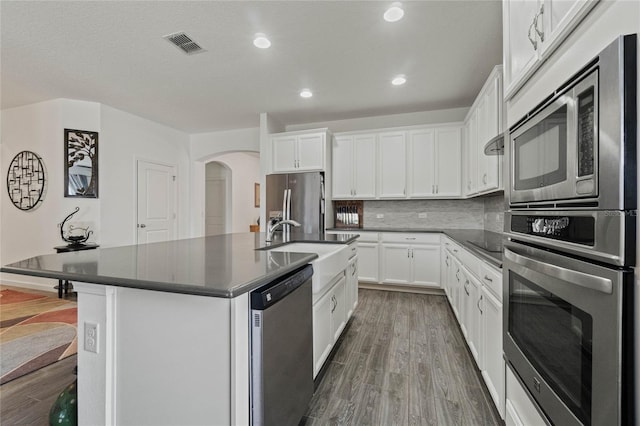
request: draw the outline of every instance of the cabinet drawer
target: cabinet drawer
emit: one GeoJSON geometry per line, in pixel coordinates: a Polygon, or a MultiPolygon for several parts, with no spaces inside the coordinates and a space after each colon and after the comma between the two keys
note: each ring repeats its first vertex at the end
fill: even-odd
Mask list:
{"type": "Polygon", "coordinates": [[[479,259],[473,254],[465,249],[461,249],[458,253],[458,257],[460,260],[469,271],[472,274],[477,278],[480,279],[483,277],[483,262],[479,259]]]}
{"type": "Polygon", "coordinates": [[[548,425],[547,421],[539,412],[536,407],[534,402],[532,402],[527,393],[523,388],[509,367],[506,367],[506,404],[509,412],[507,424],[518,425],[532,425],[541,426],[548,425]]]}
{"type": "Polygon", "coordinates": [[[377,232],[355,231],[351,233],[356,233],[360,235],[360,236],[357,241],[360,242],[372,242],[377,243],[379,238],[379,236],[377,232]]]}
{"type": "Polygon", "coordinates": [[[440,244],[440,233],[391,233],[387,232],[385,233],[381,233],[382,238],[382,242],[397,243],[412,244],[416,243],[423,244],[440,244]]]}
{"type": "Polygon", "coordinates": [[[480,278],[482,282],[493,294],[500,301],[502,301],[502,272],[492,267],[485,263],[482,263],[481,273],[480,278]]]}

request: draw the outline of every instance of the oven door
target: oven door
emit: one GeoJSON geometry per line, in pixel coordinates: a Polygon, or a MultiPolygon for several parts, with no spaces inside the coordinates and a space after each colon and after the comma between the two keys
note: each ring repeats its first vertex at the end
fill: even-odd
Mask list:
{"type": "Polygon", "coordinates": [[[549,201],[596,198],[598,194],[597,176],[598,154],[597,138],[598,120],[598,70],[597,68],[530,118],[521,126],[511,132],[509,145],[510,177],[510,201],[511,205],[549,201]]]}
{"type": "Polygon", "coordinates": [[[596,265],[514,242],[509,240],[505,243],[504,264],[504,346],[505,356],[530,394],[553,424],[563,425],[620,424],[622,349],[622,294],[624,283],[633,276],[631,272],[596,265]]]}

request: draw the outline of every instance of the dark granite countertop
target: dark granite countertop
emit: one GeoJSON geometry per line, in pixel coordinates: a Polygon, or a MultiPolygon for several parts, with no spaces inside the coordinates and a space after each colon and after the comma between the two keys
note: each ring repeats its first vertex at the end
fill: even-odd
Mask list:
{"type": "Polygon", "coordinates": [[[355,233],[360,232],[396,232],[419,233],[442,233],[448,236],[485,261],[498,268],[502,268],[503,257],[502,256],[502,244],[503,234],[479,229],[453,229],[431,228],[332,228],[327,231],[332,231],[351,232],[355,233]]]}
{"type": "MultiPolygon", "coordinates": [[[[240,233],[147,244],[134,245],[38,256],[10,264],[0,268],[2,272],[58,279],[170,292],[229,298],[251,291],[312,261],[318,255],[309,253],[281,252],[268,252],[264,233],[240,233]]],[[[292,242],[307,242],[331,244],[346,244],[356,239],[358,234],[346,235],[325,234],[319,235],[292,233],[288,241],[282,242],[282,236],[278,236],[269,247],[273,248],[292,242]]]]}

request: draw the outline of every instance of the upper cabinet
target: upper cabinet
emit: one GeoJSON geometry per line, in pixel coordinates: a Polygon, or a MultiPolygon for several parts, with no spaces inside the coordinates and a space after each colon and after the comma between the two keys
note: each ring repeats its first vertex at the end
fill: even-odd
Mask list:
{"type": "Polygon", "coordinates": [[[385,199],[428,198],[457,198],[462,196],[461,184],[462,156],[462,127],[458,123],[438,126],[413,127],[402,129],[363,133],[336,135],[333,142],[332,153],[332,186],[333,199],[385,199]]]}
{"type": "Polygon", "coordinates": [[[554,51],[588,13],[599,0],[503,0],[503,44],[505,68],[504,72],[505,94],[505,99],[510,99],[524,84],[535,71],[554,51]]]}
{"type": "Polygon", "coordinates": [[[333,141],[332,159],[333,179],[333,199],[370,199],[376,197],[376,168],[377,134],[362,134],[360,135],[348,135],[336,136],[333,141]]]}
{"type": "Polygon", "coordinates": [[[502,188],[502,155],[485,155],[484,148],[489,141],[502,133],[503,127],[502,66],[496,66],[493,70],[475,101],[468,114],[465,124],[466,150],[467,154],[465,159],[467,167],[466,171],[465,194],[470,195],[491,192],[502,188]]]}
{"type": "Polygon", "coordinates": [[[276,134],[271,134],[272,173],[289,172],[320,171],[325,170],[326,145],[328,138],[328,132],[325,130],[313,130],[315,131],[296,132],[292,132],[276,134]]]}
{"type": "Polygon", "coordinates": [[[379,150],[380,154],[379,167],[379,174],[380,190],[379,194],[380,198],[401,198],[406,197],[406,132],[402,131],[388,132],[379,134],[379,150]]]}

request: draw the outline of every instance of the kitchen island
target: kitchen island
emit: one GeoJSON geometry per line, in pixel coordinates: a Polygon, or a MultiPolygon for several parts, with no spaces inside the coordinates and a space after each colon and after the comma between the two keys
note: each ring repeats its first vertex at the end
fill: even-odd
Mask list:
{"type": "Polygon", "coordinates": [[[328,244],[348,244],[358,236],[292,234],[288,242],[276,241],[268,247],[262,234],[249,233],[226,235],[34,257],[2,267],[2,272],[13,273],[73,281],[78,294],[78,406],[79,424],[249,424],[250,358],[249,318],[250,292],[317,259],[317,254],[264,250],[291,242],[308,242],[328,244]]]}

